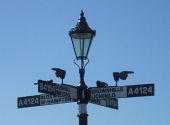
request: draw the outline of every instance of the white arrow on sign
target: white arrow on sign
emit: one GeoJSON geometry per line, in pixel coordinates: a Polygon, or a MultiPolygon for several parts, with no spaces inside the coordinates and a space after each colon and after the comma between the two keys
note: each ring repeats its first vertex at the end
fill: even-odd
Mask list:
{"type": "Polygon", "coordinates": [[[110,98],[112,99],[106,99],[102,100],[96,99],[98,100],[91,100],[89,101],[90,103],[102,106],[115,109],[118,109],[118,99],[114,98],[110,98]]]}
{"type": "Polygon", "coordinates": [[[141,84],[137,85],[132,85],[124,86],[120,86],[114,87],[116,86],[110,86],[105,88],[101,88],[93,87],[89,88],[90,92],[90,100],[101,100],[113,98],[122,98],[133,97],[150,96],[154,96],[154,84],[141,84]]]}
{"type": "Polygon", "coordinates": [[[38,92],[49,94],[53,94],[64,97],[68,97],[73,99],[77,99],[77,88],[74,86],[73,86],[66,84],[49,83],[47,82],[41,82],[39,83],[38,84],[38,92]]]}

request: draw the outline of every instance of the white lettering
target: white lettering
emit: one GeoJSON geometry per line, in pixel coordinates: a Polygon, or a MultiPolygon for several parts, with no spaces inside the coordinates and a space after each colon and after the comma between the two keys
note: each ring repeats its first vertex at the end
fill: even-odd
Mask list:
{"type": "Polygon", "coordinates": [[[152,86],[149,86],[148,91],[149,93],[153,93],[153,89],[152,86]]]}
{"type": "Polygon", "coordinates": [[[140,86],[134,85],[136,86],[129,87],[128,90],[128,96],[132,97],[135,96],[149,96],[154,94],[153,90],[153,86],[147,85],[138,85],[140,86]]]}
{"type": "Polygon", "coordinates": [[[18,105],[18,106],[22,106],[23,104],[22,100],[20,98],[18,105]]]}
{"type": "Polygon", "coordinates": [[[91,92],[91,94],[100,93],[109,93],[113,92],[111,93],[118,92],[123,92],[123,87],[111,87],[109,88],[95,88],[93,89],[92,87],[91,92]]]}
{"type": "Polygon", "coordinates": [[[140,89],[136,88],[135,87],[134,94],[138,95],[139,94],[139,90],[140,89]]]}
{"type": "Polygon", "coordinates": [[[131,87],[128,92],[128,95],[133,95],[133,89],[131,87]]]}
{"type": "Polygon", "coordinates": [[[102,94],[98,93],[97,94],[93,94],[91,98],[96,99],[101,99],[114,98],[115,97],[115,93],[100,93],[102,94]]]}

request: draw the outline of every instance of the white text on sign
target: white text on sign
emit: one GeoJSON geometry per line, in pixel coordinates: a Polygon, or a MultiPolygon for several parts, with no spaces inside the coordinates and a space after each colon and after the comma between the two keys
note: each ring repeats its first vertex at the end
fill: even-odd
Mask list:
{"type": "Polygon", "coordinates": [[[114,87],[100,88],[91,88],[90,91],[90,98],[93,99],[102,99],[115,98],[126,97],[127,90],[126,87],[119,86],[121,87],[114,87]]]}

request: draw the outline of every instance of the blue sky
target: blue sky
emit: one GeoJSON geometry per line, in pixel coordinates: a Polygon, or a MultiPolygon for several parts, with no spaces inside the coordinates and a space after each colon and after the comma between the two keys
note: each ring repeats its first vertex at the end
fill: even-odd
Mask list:
{"type": "Polygon", "coordinates": [[[75,26],[81,10],[83,10],[88,23],[91,28],[96,30],[96,35],[93,41],[89,55],[90,61],[86,68],[85,81],[89,87],[95,86],[97,80],[105,81],[111,85],[115,84],[111,72],[126,70],[131,70],[136,73],[129,76],[126,81],[120,81],[118,85],[125,85],[151,83],[155,83],[155,97],[128,98],[119,100],[119,110],[114,110],[92,104],[88,104],[88,124],[92,125],[96,124],[101,125],[105,124],[130,125],[151,125],[170,124],[169,115],[170,117],[170,95],[169,91],[170,85],[170,72],[169,68],[170,60],[170,8],[169,10],[170,0],[164,0],[103,0],[99,1],[95,0],[73,0],[69,1],[63,0],[0,0],[0,83],[1,87],[0,96],[1,100],[0,107],[0,124],[7,125],[32,125],[39,124],[43,125],[52,124],[58,124],[63,125],[72,124],[78,124],[78,120],[77,115],[79,106],[75,103],[54,105],[21,109],[17,109],[17,97],[37,95],[37,87],[32,84],[39,79],[47,80],[52,79],[56,82],[60,82],[51,70],[52,67],[60,67],[67,71],[64,82],[73,85],[78,85],[79,81],[78,67],[72,62],[75,58],[74,53],[68,33],[69,30],[75,26]]]}

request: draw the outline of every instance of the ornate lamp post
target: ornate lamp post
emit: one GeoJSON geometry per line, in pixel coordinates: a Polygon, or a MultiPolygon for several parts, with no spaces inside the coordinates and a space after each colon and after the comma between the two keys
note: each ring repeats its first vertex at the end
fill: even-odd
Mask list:
{"type": "Polygon", "coordinates": [[[132,71],[113,72],[113,77],[116,83],[116,86],[109,86],[107,83],[99,81],[96,82],[97,87],[89,87],[86,85],[84,80],[85,68],[89,61],[88,56],[88,55],[90,48],[93,39],[96,34],[96,31],[91,29],[88,25],[84,16],[84,14],[82,10],[80,16],[78,20],[76,27],[71,29],[69,32],[76,57],[75,61],[74,62],[79,68],[80,79],[80,83],[78,86],[74,86],[67,84],[63,83],[63,79],[65,78],[66,72],[65,70],[58,68],[53,68],[51,69],[55,71],[56,78],[57,77],[61,78],[62,82],[61,84],[57,83],[53,83],[53,80],[46,81],[44,80],[38,80],[37,84],[38,86],[38,92],[42,93],[46,93],[44,94],[37,95],[31,96],[19,97],[17,100],[18,108],[24,108],[38,106],[42,106],[46,105],[66,103],[75,102],[79,105],[79,115],[78,113],[79,121],[79,125],[87,125],[87,116],[88,118],[87,110],[87,106],[88,102],[90,103],[99,105],[114,109],[118,109],[118,98],[140,97],[143,96],[154,96],[155,91],[154,88],[154,84],[144,84],[136,85],[118,86],[117,83],[120,79],[125,81],[129,74],[135,73],[132,71]],[[75,62],[76,59],[80,61],[80,65],[75,62]]]}
{"type": "Polygon", "coordinates": [[[78,20],[76,27],[71,29],[69,32],[69,35],[71,38],[72,43],[76,57],[76,59],[81,61],[81,66],[79,66],[80,72],[80,82],[81,86],[85,86],[84,78],[84,74],[85,70],[84,60],[88,60],[88,55],[93,38],[95,36],[96,32],[96,31],[91,29],[88,25],[86,21],[86,17],[85,19],[83,11],[81,11],[80,18],[78,20]]]}
{"type": "Polygon", "coordinates": [[[81,65],[79,67],[79,65],[75,63],[79,68],[80,79],[80,83],[78,87],[78,96],[79,114],[78,113],[79,121],[79,125],[87,125],[87,115],[88,117],[87,110],[87,104],[89,99],[89,95],[88,88],[84,81],[85,67],[87,65],[83,63],[85,62],[83,61],[88,60],[89,62],[88,55],[93,38],[95,36],[96,32],[96,31],[91,29],[88,25],[84,16],[84,14],[82,10],[80,16],[80,17],[78,20],[76,27],[71,29],[69,32],[69,35],[71,38],[72,43],[76,57],[77,60],[80,60],[81,65]]]}

